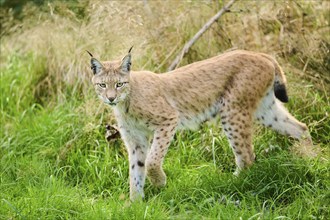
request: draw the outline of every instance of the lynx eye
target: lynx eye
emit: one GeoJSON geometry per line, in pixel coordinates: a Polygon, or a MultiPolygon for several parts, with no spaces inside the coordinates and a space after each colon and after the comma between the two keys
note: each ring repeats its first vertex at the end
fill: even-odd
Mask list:
{"type": "Polygon", "coordinates": [[[119,88],[123,86],[125,84],[121,82],[117,82],[119,83],[116,83],[116,88],[119,88]]]}
{"type": "Polygon", "coordinates": [[[104,83],[98,83],[97,85],[101,88],[106,88],[106,84],[104,83]]]}

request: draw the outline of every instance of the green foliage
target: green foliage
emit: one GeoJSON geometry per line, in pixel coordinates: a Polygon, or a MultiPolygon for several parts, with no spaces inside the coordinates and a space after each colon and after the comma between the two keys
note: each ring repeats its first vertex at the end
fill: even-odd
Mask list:
{"type": "Polygon", "coordinates": [[[23,58],[15,55],[8,57],[7,62],[8,64],[5,71],[1,71],[1,109],[3,117],[5,117],[4,114],[7,113],[8,117],[13,116],[20,112],[23,112],[23,109],[27,106],[31,106],[31,104],[35,102],[33,93],[35,88],[38,81],[42,76],[45,71],[45,65],[42,59],[37,61],[35,57],[31,54],[23,58]]]}

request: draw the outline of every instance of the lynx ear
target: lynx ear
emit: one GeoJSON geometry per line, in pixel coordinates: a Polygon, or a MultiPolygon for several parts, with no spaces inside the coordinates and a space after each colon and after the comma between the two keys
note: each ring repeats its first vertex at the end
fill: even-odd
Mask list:
{"type": "Polygon", "coordinates": [[[99,73],[103,67],[103,66],[97,59],[93,58],[91,58],[91,68],[93,71],[94,75],[99,73]]]}
{"type": "Polygon", "coordinates": [[[99,73],[100,71],[103,67],[103,65],[95,58],[93,56],[88,50],[87,52],[91,57],[91,68],[93,72],[94,75],[99,73]]]}
{"type": "Polygon", "coordinates": [[[122,71],[128,73],[130,72],[131,66],[131,51],[133,47],[133,45],[129,50],[128,54],[122,59],[121,68],[122,71]]]}

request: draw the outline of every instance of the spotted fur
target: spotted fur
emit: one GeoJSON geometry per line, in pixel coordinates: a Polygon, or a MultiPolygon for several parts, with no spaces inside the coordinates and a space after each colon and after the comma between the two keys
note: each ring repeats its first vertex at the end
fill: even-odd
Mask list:
{"type": "Polygon", "coordinates": [[[283,106],[276,97],[283,101],[287,101],[285,76],[275,59],[265,54],[246,51],[236,50],[205,60],[191,64],[163,74],[157,74],[146,71],[131,72],[131,51],[120,61],[100,62],[92,56],[91,61],[94,74],[92,81],[95,86],[96,93],[105,103],[112,106],[117,120],[120,133],[128,151],[130,168],[130,196],[131,200],[144,197],[143,190],[146,174],[153,185],[162,186],[166,185],[166,176],[162,168],[162,164],[167,151],[176,130],[185,128],[194,129],[198,128],[201,123],[220,115],[223,129],[229,141],[235,156],[238,170],[251,165],[255,159],[252,143],[252,126],[255,119],[262,124],[280,132],[298,139],[311,139],[306,125],[296,120],[283,106]]]}

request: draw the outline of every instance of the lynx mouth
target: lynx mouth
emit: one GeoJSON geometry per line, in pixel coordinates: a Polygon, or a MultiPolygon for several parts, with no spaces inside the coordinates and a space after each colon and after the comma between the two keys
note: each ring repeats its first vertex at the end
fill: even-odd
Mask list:
{"type": "Polygon", "coordinates": [[[118,103],[107,103],[111,106],[114,106],[118,103]]]}

